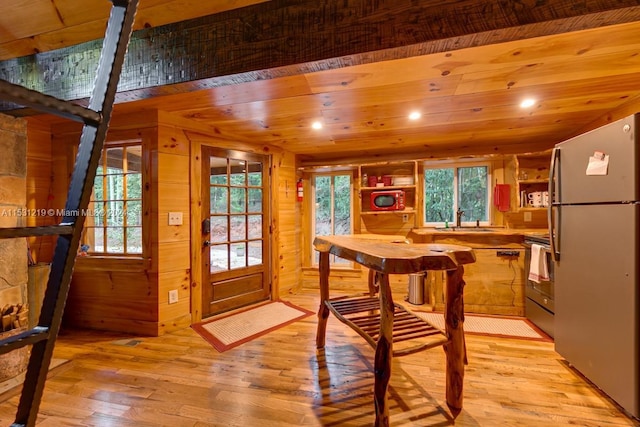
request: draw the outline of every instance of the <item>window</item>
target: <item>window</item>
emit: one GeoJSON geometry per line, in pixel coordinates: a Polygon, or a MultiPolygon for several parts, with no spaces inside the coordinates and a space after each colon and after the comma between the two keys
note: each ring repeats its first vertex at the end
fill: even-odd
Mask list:
{"type": "MultiPolygon", "coordinates": [[[[353,233],[352,179],[352,174],[317,174],[312,177],[312,181],[314,192],[314,201],[312,208],[314,223],[313,228],[315,235],[344,235],[353,233]]],[[[331,255],[330,262],[337,264],[350,264],[351,262],[331,255]]],[[[318,264],[319,258],[319,254],[314,249],[314,264],[318,264]]]]}
{"type": "Polygon", "coordinates": [[[83,243],[88,246],[88,252],[95,254],[142,254],[142,145],[138,143],[110,143],[103,149],[97,170],[85,225],[85,232],[83,243]]]}
{"type": "Polygon", "coordinates": [[[246,155],[247,160],[213,156],[209,156],[209,211],[211,248],[210,253],[210,271],[214,273],[263,264],[263,249],[265,245],[266,232],[264,219],[265,209],[265,171],[264,160],[256,156],[246,155]]]}
{"type": "Polygon", "coordinates": [[[424,171],[425,205],[423,221],[425,225],[437,226],[456,225],[456,212],[460,209],[463,213],[461,219],[462,225],[475,225],[477,221],[485,226],[489,224],[489,195],[490,169],[488,164],[465,165],[445,167],[436,167],[426,166],[424,171]]]}

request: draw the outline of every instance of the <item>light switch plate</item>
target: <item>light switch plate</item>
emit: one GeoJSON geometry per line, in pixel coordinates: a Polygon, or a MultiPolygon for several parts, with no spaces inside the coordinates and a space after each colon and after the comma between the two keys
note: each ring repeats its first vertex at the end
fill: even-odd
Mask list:
{"type": "Polygon", "coordinates": [[[532,220],[532,213],[530,212],[524,212],[524,222],[531,222],[532,220]]]}
{"type": "Polygon", "coordinates": [[[168,303],[171,304],[177,303],[179,298],[178,291],[179,290],[170,290],[168,293],[168,303]]]}
{"type": "Polygon", "coordinates": [[[168,224],[171,225],[182,225],[183,221],[183,217],[182,212],[169,212],[168,217],[168,224]]]}

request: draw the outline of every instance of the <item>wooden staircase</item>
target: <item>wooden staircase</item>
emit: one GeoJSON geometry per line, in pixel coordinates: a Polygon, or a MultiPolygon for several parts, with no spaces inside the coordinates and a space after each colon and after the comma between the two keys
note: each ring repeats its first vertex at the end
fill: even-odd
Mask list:
{"type": "Polygon", "coordinates": [[[87,210],[98,163],[104,143],[112,112],[118,83],[133,25],[138,0],[112,0],[112,6],[92,92],[87,108],[0,80],[0,99],[84,123],[79,146],[65,206],[65,215],[59,224],[50,226],[5,228],[0,229],[0,238],[20,238],[34,236],[57,235],[57,241],[38,322],[34,328],[0,341],[0,355],[31,345],[31,352],[15,420],[12,426],[35,426],[36,420],[55,343],[60,327],[84,222],[83,212],[87,210]]]}

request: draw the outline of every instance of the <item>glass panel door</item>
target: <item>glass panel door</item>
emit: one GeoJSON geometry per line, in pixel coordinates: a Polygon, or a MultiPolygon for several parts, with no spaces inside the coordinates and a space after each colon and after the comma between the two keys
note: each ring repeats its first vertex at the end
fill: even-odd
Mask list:
{"type": "Polygon", "coordinates": [[[270,269],[268,229],[269,201],[268,157],[252,154],[204,147],[203,152],[203,226],[203,259],[205,279],[203,306],[203,317],[269,298],[270,294],[270,269]]]}

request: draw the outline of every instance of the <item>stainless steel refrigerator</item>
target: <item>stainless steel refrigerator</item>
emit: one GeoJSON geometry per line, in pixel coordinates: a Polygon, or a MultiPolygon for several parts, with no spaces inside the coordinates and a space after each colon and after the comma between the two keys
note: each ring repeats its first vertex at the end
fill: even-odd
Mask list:
{"type": "Polygon", "coordinates": [[[640,113],[630,116],[556,145],[552,154],[549,190],[550,195],[549,222],[555,273],[555,348],[569,363],[634,417],[640,417],[640,286],[639,282],[640,244],[640,149],[639,145],[640,113]]]}

